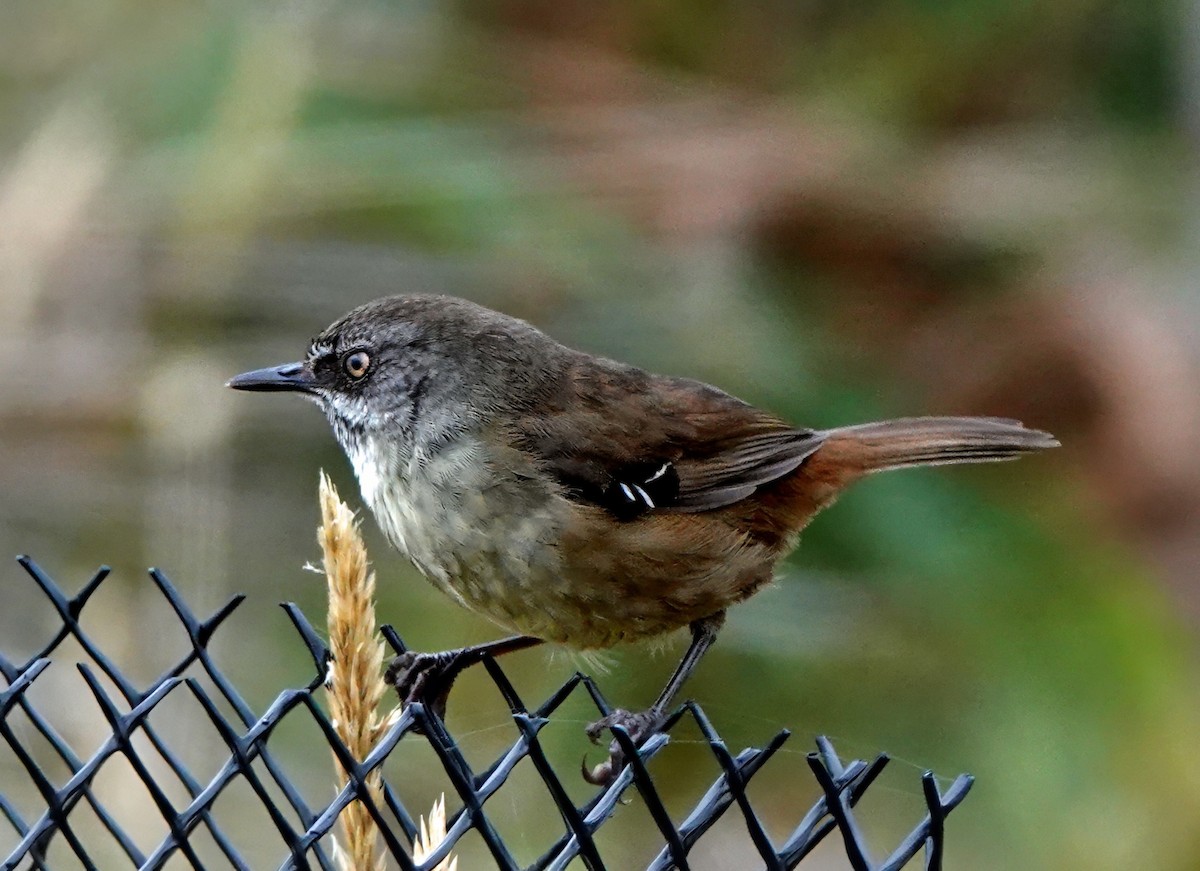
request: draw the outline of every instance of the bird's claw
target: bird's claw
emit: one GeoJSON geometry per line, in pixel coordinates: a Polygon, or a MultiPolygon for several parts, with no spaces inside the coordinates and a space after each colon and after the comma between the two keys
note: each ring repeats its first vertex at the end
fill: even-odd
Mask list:
{"type": "Polygon", "coordinates": [[[594,786],[605,787],[612,783],[615,779],[615,771],[619,771],[624,765],[623,753],[618,761],[612,757],[593,767],[588,767],[586,755],[581,762],[580,774],[584,781],[594,786]]]}
{"type": "Polygon", "coordinates": [[[394,657],[385,672],[385,682],[394,688],[404,707],[419,701],[440,719],[444,719],[449,691],[460,669],[454,652],[442,653],[418,653],[407,651],[394,657]]]}
{"type": "MultiPolygon", "coordinates": [[[[599,744],[602,733],[616,726],[622,728],[627,734],[635,747],[639,747],[648,739],[660,730],[666,718],[654,709],[633,713],[623,709],[617,709],[605,717],[591,724],[586,728],[585,733],[592,743],[599,744]]],[[[595,786],[608,786],[614,781],[626,763],[626,758],[619,742],[614,739],[609,746],[609,758],[589,769],[585,758],[580,771],[584,780],[595,786]]]]}

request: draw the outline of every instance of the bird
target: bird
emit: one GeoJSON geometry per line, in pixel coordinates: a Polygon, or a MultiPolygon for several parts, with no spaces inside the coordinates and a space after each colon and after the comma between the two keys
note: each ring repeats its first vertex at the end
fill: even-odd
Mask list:
{"type": "MultiPolygon", "coordinates": [[[[493,642],[435,653],[403,653],[389,664],[387,678],[405,703],[424,702],[443,716],[453,678],[474,662],[547,642],[589,652],[689,629],[691,643],[655,702],[641,712],[617,708],[585,730],[597,744],[606,730],[623,728],[636,747],[662,728],[686,680],[717,637],[729,609],[767,586],[808,522],[854,482],[874,472],[920,466],[1007,460],[1060,445],[1052,435],[1002,417],[908,417],[823,429],[798,426],[699,380],[660,374],[565,346],[525,321],[450,295],[403,294],[376,300],[351,310],[313,338],[302,361],[245,372],[226,382],[234,390],[298,393],[320,405],[356,475],[362,496],[388,541],[440,591],[513,634],[493,642]]],[[[606,760],[583,774],[594,784],[610,784],[627,761],[614,738],[606,760]]]]}

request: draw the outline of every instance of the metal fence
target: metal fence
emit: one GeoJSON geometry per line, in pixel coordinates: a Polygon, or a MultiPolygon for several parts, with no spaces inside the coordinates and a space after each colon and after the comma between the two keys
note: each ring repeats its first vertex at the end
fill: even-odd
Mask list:
{"type": "MultiPolygon", "coordinates": [[[[610,710],[591,678],[577,673],[541,705],[529,710],[494,660],[483,665],[510,707],[517,739],[486,768],[475,771],[442,721],[417,704],[408,707],[366,759],[356,764],[343,747],[313,694],[322,684],[327,653],[324,643],[295,605],[284,606],[313,662],[316,675],[307,687],[283,690],[265,712],[256,714],[211,657],[209,643],[245,597],[235,596],[209,618],[199,619],[164,574],[151,570],[151,580],[176,615],[191,648],[143,690],[134,685],[80,624],[86,605],[110,573],[103,567],[72,597],[30,559],[19,558],[22,567],[56,611],[60,624],[32,658],[17,664],[0,651],[0,736],[17,761],[19,776],[0,783],[0,851],[4,868],[100,867],[99,854],[124,856],[121,867],[251,867],[230,836],[217,801],[236,784],[264,809],[283,847],[271,867],[335,869],[331,838],[340,811],[355,800],[363,801],[379,826],[390,867],[432,871],[468,832],[477,833],[497,869],[521,868],[489,815],[489,801],[502,791],[515,766],[528,759],[561,817],[561,834],[528,869],[610,868],[595,835],[621,808],[623,795],[634,789],[642,806],[622,810],[649,814],[662,846],[649,869],[689,869],[689,853],[727,812],[738,817],[765,869],[796,868],[831,832],[839,833],[850,868],[897,870],[923,851],[926,869],[941,868],[945,816],[965,798],[973,778],[962,774],[942,793],[930,771],[920,778],[928,813],[883,861],[872,860],[853,808],[889,762],[887,755],[843,763],[825,738],[806,760],[822,795],[781,842],[773,841],[747,793],[747,785],[790,737],[783,730],[761,747],[731,753],[699,706],[687,702],[672,716],[667,733],[684,717],[693,718],[722,772],[680,821],[673,820],[647,765],[669,740],[669,734],[656,735],[636,752],[625,735],[618,734],[630,762],[614,782],[578,805],[569,798],[564,778],[579,778],[577,769],[558,774],[549,761],[538,734],[573,693],[585,693],[601,716],[610,710]],[[411,859],[419,825],[385,766],[382,807],[372,801],[364,779],[403,741],[428,742],[452,786],[446,838],[422,863],[411,859]],[[82,755],[61,736],[64,726],[32,703],[29,692],[66,639],[75,639],[87,660],[76,665],[93,699],[107,725],[109,737],[89,755],[82,755]],[[349,775],[349,784],[324,806],[312,807],[295,784],[296,772],[313,764],[308,758],[287,758],[272,737],[288,718],[310,718],[349,775]],[[124,757],[148,793],[150,812],[160,815],[167,832],[152,849],[142,850],[100,796],[95,783],[111,760],[124,757]],[[205,713],[209,726],[201,730],[226,759],[215,775],[202,780],[185,764],[179,740],[148,719],[173,694],[189,694],[205,713]],[[48,770],[65,771],[57,783],[48,770]],[[160,772],[173,778],[169,789],[160,772]]],[[[385,629],[389,643],[399,652],[404,649],[399,637],[385,629]]]]}

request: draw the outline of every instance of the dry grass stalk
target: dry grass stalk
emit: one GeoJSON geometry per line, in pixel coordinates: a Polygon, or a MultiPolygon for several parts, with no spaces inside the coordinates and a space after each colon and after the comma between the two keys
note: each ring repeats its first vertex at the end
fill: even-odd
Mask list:
{"type": "MultiPolygon", "coordinates": [[[[355,760],[364,760],[392,718],[379,716],[379,707],[386,689],[382,676],[384,645],[377,636],[374,609],[375,580],[353,511],[342,502],[329,478],[322,472],[319,490],[322,518],[318,534],[329,591],[328,630],[332,661],[326,683],[331,719],[338,735],[355,760]]],[[[334,849],[342,871],[384,871],[384,858],[376,856],[377,826],[364,805],[356,800],[344,809],[340,818],[346,846],[334,849]]],[[[382,806],[381,774],[378,769],[367,777],[370,794],[377,807],[382,806]]],[[[348,782],[347,775],[335,758],[339,790],[348,782]]]]}
{"type": "MultiPolygon", "coordinates": [[[[387,687],[381,676],[385,647],[376,634],[374,607],[375,580],[353,511],[341,501],[331,480],[322,472],[319,489],[322,523],[318,530],[329,594],[328,631],[332,660],[326,682],[331,719],[338,736],[356,760],[363,760],[400,713],[398,705],[382,718],[378,712],[387,687]]],[[[340,815],[346,845],[334,844],[336,862],[343,871],[385,871],[384,857],[376,855],[377,827],[364,805],[353,801],[340,815]]],[[[444,796],[432,807],[428,821],[421,817],[419,838],[414,846],[414,860],[423,862],[447,835],[444,796]]],[[[382,779],[378,769],[367,777],[368,789],[377,806],[382,806],[382,779]]],[[[432,871],[457,871],[457,857],[450,854],[432,871]]],[[[335,757],[339,791],[349,780],[335,757]]]]}
{"type": "MultiPolygon", "coordinates": [[[[447,832],[444,794],[433,804],[427,821],[424,817],[420,817],[420,830],[413,851],[413,859],[417,862],[424,862],[441,843],[445,839],[447,832]]],[[[452,852],[431,871],[458,871],[457,858],[452,852]]]]}

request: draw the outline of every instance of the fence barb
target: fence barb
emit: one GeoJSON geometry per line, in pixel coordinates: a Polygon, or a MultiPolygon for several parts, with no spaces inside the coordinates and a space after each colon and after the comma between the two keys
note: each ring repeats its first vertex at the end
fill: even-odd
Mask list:
{"type": "MultiPolygon", "coordinates": [[[[242,786],[266,813],[281,844],[279,868],[332,870],[332,832],[342,809],[359,800],[379,827],[385,851],[401,871],[430,871],[446,858],[465,835],[475,832],[498,869],[505,871],[560,871],[578,860],[590,871],[609,867],[594,836],[617,813],[627,792],[636,791],[661,840],[647,871],[688,871],[690,851],[736,805],[754,853],[765,869],[794,869],[836,828],[855,871],[897,871],[923,852],[925,869],[941,869],[947,817],[967,796],[974,778],[960,774],[943,793],[931,771],[921,777],[926,815],[881,863],[876,863],[856,818],[855,806],[889,761],[884,753],[871,760],[841,760],[828,740],[820,737],[805,760],[822,794],[777,847],[747,792],[748,785],[791,737],[782,730],[761,746],[732,753],[700,706],[689,700],[673,713],[664,731],[637,748],[621,728],[613,731],[629,762],[613,781],[576,806],[541,744],[540,733],[567,700],[582,693],[602,717],[611,709],[594,681],[577,672],[538,706],[529,709],[495,659],[484,658],[483,667],[510,709],[517,739],[489,765],[476,772],[443,721],[420,704],[411,705],[392,723],[366,758],[357,762],[345,747],[313,693],[324,681],[330,651],[301,611],[291,603],[283,606],[315,671],[305,687],[286,689],[258,716],[210,656],[208,644],[245,598],[235,595],[207,619],[199,619],[164,573],[151,569],[150,580],[169,605],[190,648],[145,688],[139,690],[84,628],[82,619],[91,597],[111,573],[103,566],[71,597],[29,557],[19,557],[19,563],[56,612],[58,623],[38,650],[19,663],[0,650],[0,745],[8,748],[19,776],[0,780],[0,871],[47,868],[53,841],[58,838],[83,868],[97,868],[97,854],[112,858],[112,845],[136,868],[157,870],[178,854],[195,868],[212,867],[195,836],[203,830],[229,868],[251,868],[223,826],[215,803],[234,783],[242,786]],[[449,781],[459,807],[447,815],[445,838],[424,860],[411,858],[419,829],[396,784],[388,780],[384,762],[403,740],[427,742],[449,781]],[[108,728],[108,739],[84,758],[31,700],[31,691],[54,662],[54,653],[68,637],[77,641],[87,659],[77,668],[108,728]],[[562,820],[561,835],[529,866],[520,865],[489,814],[488,805],[526,758],[562,820]],[[679,823],[672,819],[650,761],[668,743],[671,730],[685,717],[693,720],[721,772],[679,823]],[[311,764],[307,757],[292,761],[268,746],[281,721],[304,717],[314,725],[346,772],[347,783],[324,807],[310,808],[289,771],[300,771],[311,764]],[[98,797],[94,781],[113,757],[123,757],[150,795],[146,812],[161,819],[166,835],[146,854],[98,797]],[[216,772],[204,783],[183,763],[162,723],[149,718],[165,699],[181,692],[193,698],[211,727],[215,752],[226,756],[216,772]],[[43,766],[44,748],[70,773],[57,787],[43,766]],[[367,778],[379,769],[384,773],[382,803],[373,799],[367,778]],[[167,788],[183,787],[187,803],[177,808],[167,788]],[[37,807],[31,820],[19,808],[37,807]],[[91,811],[86,819],[78,814],[80,804],[91,811]]],[[[397,654],[406,649],[398,633],[385,625],[382,636],[397,654]]]]}

